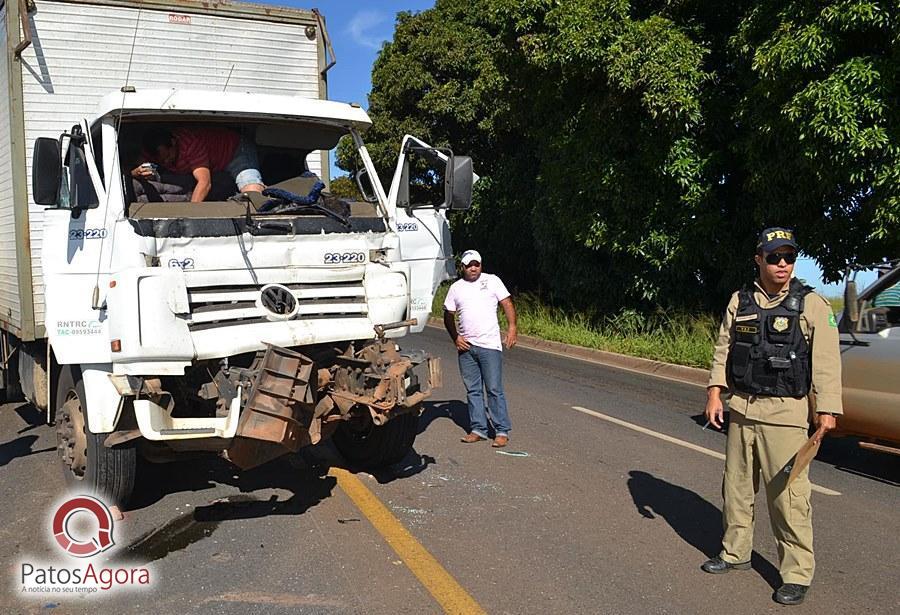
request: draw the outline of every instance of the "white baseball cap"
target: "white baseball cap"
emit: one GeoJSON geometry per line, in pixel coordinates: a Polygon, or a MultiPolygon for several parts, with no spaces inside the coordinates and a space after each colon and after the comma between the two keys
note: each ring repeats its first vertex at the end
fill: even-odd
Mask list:
{"type": "Polygon", "coordinates": [[[479,252],[475,250],[467,250],[462,254],[461,258],[461,262],[464,266],[469,264],[470,262],[475,261],[482,262],[481,256],[479,252]]]}

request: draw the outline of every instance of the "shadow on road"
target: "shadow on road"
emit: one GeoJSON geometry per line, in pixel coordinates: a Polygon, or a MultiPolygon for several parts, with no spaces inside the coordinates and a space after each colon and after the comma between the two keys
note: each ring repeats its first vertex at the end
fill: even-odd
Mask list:
{"type": "MultiPolygon", "coordinates": [[[[386,467],[372,470],[365,470],[370,474],[381,484],[386,484],[398,479],[408,478],[416,475],[425,470],[429,465],[436,464],[436,459],[428,455],[421,455],[412,449],[401,461],[386,467]]],[[[354,472],[359,470],[347,467],[354,472]]]]}
{"type": "Polygon", "coordinates": [[[458,400],[447,400],[445,401],[432,401],[424,403],[424,410],[419,420],[418,434],[424,433],[435,420],[443,418],[449,418],[461,429],[467,434],[469,430],[469,424],[468,409],[466,403],[458,400]]]}
{"type": "Polygon", "coordinates": [[[38,410],[30,403],[25,402],[17,406],[14,410],[26,426],[17,433],[21,433],[46,425],[46,417],[44,413],[38,410]]]}
{"type": "Polygon", "coordinates": [[[302,514],[331,495],[336,483],[334,478],[309,468],[299,468],[284,457],[272,461],[257,468],[242,472],[225,460],[213,455],[202,455],[189,460],[159,464],[142,463],[139,467],[137,488],[126,510],[132,512],[152,505],[168,495],[183,492],[195,492],[213,488],[218,484],[227,484],[238,488],[242,493],[217,499],[205,505],[195,507],[190,514],[181,515],[133,540],[120,557],[125,560],[136,558],[144,562],[158,560],[212,535],[223,521],[260,518],[275,515],[297,515],[302,514]],[[276,495],[269,495],[265,498],[255,496],[254,491],[283,488],[293,494],[282,500],[276,495]]]}
{"type": "Polygon", "coordinates": [[[330,467],[337,467],[345,469],[355,474],[364,473],[371,475],[380,484],[386,484],[398,479],[408,478],[418,474],[423,471],[430,465],[437,463],[435,457],[419,454],[413,447],[399,462],[377,469],[356,467],[345,459],[330,440],[319,445],[302,449],[292,460],[297,463],[321,474],[327,473],[330,467]]]}
{"type": "MultiPolygon", "coordinates": [[[[157,464],[142,461],[139,465],[135,491],[125,511],[136,511],[152,505],[171,494],[204,491],[222,484],[238,488],[243,495],[233,496],[222,501],[213,516],[218,520],[255,518],[275,514],[300,514],[330,495],[336,483],[334,478],[326,476],[330,467],[340,467],[355,473],[366,471],[382,484],[416,475],[437,462],[433,456],[419,454],[413,448],[400,462],[375,470],[362,469],[348,464],[329,441],[318,446],[305,448],[295,455],[285,455],[256,468],[243,471],[214,454],[195,454],[189,459],[157,464]],[[251,496],[256,490],[282,489],[295,494],[286,500],[269,499],[261,500],[251,496]]],[[[198,507],[193,514],[197,521],[204,521],[200,517],[208,507],[198,507]]]]}
{"type": "Polygon", "coordinates": [[[833,465],[838,470],[894,486],[900,486],[900,456],[859,448],[857,439],[851,437],[833,438],[829,437],[824,439],[816,460],[833,465]]]}
{"type": "MultiPolygon", "coordinates": [[[[337,480],[327,474],[330,467],[342,467],[355,473],[362,471],[347,464],[332,445],[324,443],[320,446],[303,449],[296,455],[286,455],[252,470],[242,471],[223,459],[213,455],[196,455],[193,459],[159,464],[142,463],[139,468],[136,491],[126,510],[133,512],[150,506],[171,494],[202,491],[224,484],[238,488],[242,493],[221,498],[194,508],[191,514],[181,515],[133,540],[120,557],[124,560],[136,559],[145,562],[158,560],[212,535],[223,521],[260,518],[275,515],[300,515],[332,495],[337,480]],[[258,490],[283,489],[293,494],[286,499],[279,499],[277,495],[269,495],[265,498],[254,495],[258,490]]],[[[381,484],[414,476],[436,462],[432,456],[418,454],[413,448],[400,462],[369,473],[381,484]]]]}
{"type": "Polygon", "coordinates": [[[328,495],[335,484],[334,478],[324,476],[324,472],[292,466],[287,457],[282,457],[250,470],[242,471],[227,461],[212,454],[197,455],[189,459],[160,464],[144,463],[139,464],[135,493],[126,509],[133,511],[148,507],[168,495],[181,492],[198,492],[213,488],[220,483],[238,488],[241,493],[248,494],[264,489],[281,489],[292,492],[295,496],[283,501],[262,501],[251,499],[252,506],[246,506],[247,500],[242,500],[241,506],[233,507],[243,515],[232,518],[250,518],[273,514],[299,514],[328,495]],[[270,510],[270,513],[259,514],[263,510],[270,510]]]}
{"type": "MultiPolygon", "coordinates": [[[[680,538],[709,558],[718,554],[721,546],[721,510],[691,490],[670,483],[645,472],[633,470],[629,472],[628,487],[638,512],[647,519],[655,519],[657,515],[665,520],[680,538]]],[[[773,589],[781,585],[778,569],[754,550],[751,559],[753,569],[768,582],[773,589]]]]}
{"type": "MultiPolygon", "coordinates": [[[[56,450],[55,446],[40,449],[32,450],[37,441],[41,438],[41,433],[26,435],[21,435],[30,431],[46,427],[44,416],[29,403],[21,403],[12,409],[19,417],[25,426],[14,432],[17,437],[6,442],[0,443],[0,467],[4,467],[14,460],[37,454],[51,452],[56,450]]],[[[55,437],[51,435],[55,443],[55,437]]]]}
{"type": "Polygon", "coordinates": [[[158,560],[212,535],[223,521],[260,518],[275,515],[300,515],[332,494],[336,481],[333,477],[308,475],[303,477],[292,487],[297,489],[290,498],[280,501],[276,495],[270,495],[267,500],[258,499],[251,495],[240,494],[222,498],[205,505],[194,508],[191,514],[177,517],[137,538],[128,546],[120,558],[127,560],[135,557],[144,563],[158,560]]]}
{"type": "MultiPolygon", "coordinates": [[[[819,453],[817,457],[817,461],[829,464],[842,471],[893,486],[900,486],[900,456],[863,449],[858,446],[858,439],[851,437],[828,437],[823,442],[819,453]]],[[[724,415],[725,419],[722,430],[717,430],[710,426],[708,430],[719,433],[724,436],[727,432],[730,412],[726,411],[724,415]]],[[[691,416],[691,420],[702,427],[707,423],[704,413],[691,416]]]]}
{"type": "Polygon", "coordinates": [[[14,459],[56,450],[54,446],[37,450],[31,450],[34,443],[38,440],[38,436],[33,435],[19,437],[13,440],[0,444],[0,467],[5,466],[14,459]]]}

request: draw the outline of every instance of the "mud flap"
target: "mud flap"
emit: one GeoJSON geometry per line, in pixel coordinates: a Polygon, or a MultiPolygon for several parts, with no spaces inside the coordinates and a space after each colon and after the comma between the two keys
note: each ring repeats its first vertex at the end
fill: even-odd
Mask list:
{"type": "Polygon", "coordinates": [[[303,446],[310,444],[310,435],[303,419],[308,423],[314,412],[314,397],[316,372],[313,368],[313,361],[304,355],[269,344],[243,408],[234,440],[226,452],[227,459],[243,470],[255,467],[289,452],[294,452],[303,446]]]}

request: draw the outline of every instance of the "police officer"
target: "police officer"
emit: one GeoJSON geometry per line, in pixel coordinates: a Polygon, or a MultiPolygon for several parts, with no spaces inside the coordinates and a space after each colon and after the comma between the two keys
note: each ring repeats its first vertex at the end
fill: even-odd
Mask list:
{"type": "Polygon", "coordinates": [[[730,298],[719,333],[708,388],[706,417],[713,426],[721,427],[723,418],[722,392],[731,392],[723,492],[723,516],[724,534],[721,553],[700,566],[706,572],[716,574],[749,569],[753,538],[754,502],[761,474],[764,483],[772,528],[777,543],[782,584],[772,598],[782,604],[801,604],[814,575],[813,542],[808,467],[788,487],[784,470],[808,437],[810,409],[815,413],[814,424],[825,431],[833,429],[841,412],[841,371],[837,325],[828,301],[792,276],[798,248],[792,230],[771,227],[760,234],[755,259],[760,274],[753,287],[740,290],[730,298]]]}

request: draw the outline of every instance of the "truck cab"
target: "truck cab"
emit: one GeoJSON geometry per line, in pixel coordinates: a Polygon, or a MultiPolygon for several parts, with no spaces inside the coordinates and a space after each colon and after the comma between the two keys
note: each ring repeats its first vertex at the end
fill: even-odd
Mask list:
{"type": "Polygon", "coordinates": [[[447,212],[469,207],[474,177],[470,160],[406,136],[389,189],[381,183],[361,137],[371,121],[359,106],[292,96],[243,93],[215,93],[175,89],[114,92],[103,98],[95,115],[34,144],[32,194],[46,209],[42,236],[47,338],[59,376],[51,386],[49,412],[55,414],[61,456],[68,477],[122,502],[133,489],[133,462],[139,452],[156,459],[187,450],[218,450],[244,469],[333,435],[345,456],[360,463],[393,462],[410,448],[421,403],[440,382],[440,365],[422,352],[401,351],[395,339],[424,328],[437,286],[453,272],[447,212]],[[190,202],[192,179],[162,170],[149,181],[131,172],[147,158],[142,136],[162,126],[173,131],[212,127],[239,135],[255,148],[266,192],[239,193],[230,177],[213,173],[212,189],[204,202],[190,202]],[[333,198],[311,164],[344,137],[352,140],[366,171],[362,201],[333,198]]]}

